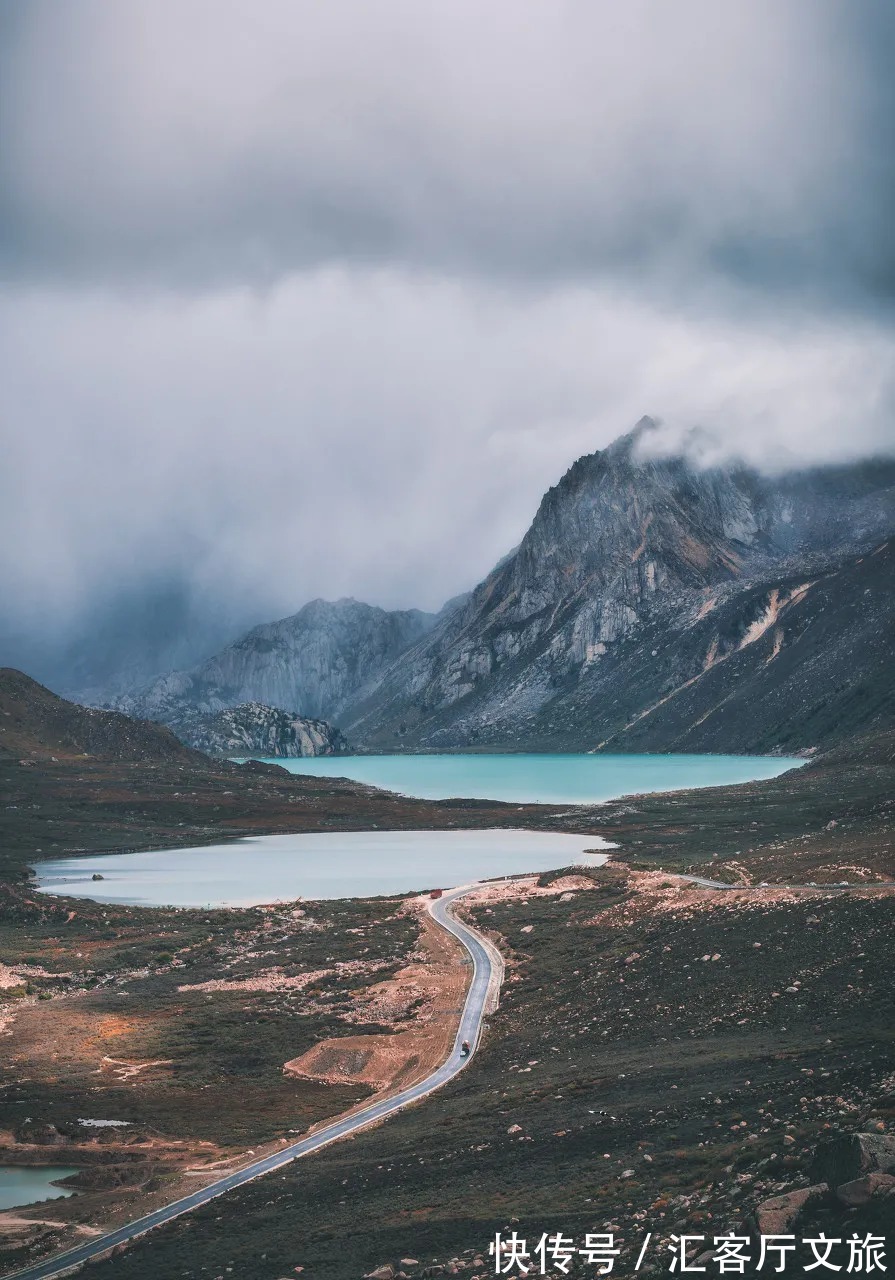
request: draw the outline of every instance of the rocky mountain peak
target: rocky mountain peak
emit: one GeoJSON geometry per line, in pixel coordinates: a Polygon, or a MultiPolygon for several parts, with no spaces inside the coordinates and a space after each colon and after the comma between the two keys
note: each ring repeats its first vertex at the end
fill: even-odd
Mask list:
{"type": "MultiPolygon", "coordinates": [[[[682,454],[667,456],[643,448],[657,424],[649,417],[607,448],[581,457],[545,495],[519,547],[487,576],[466,604],[415,645],[381,678],[371,698],[348,706],[342,720],[354,740],[388,744],[390,735],[427,746],[523,740],[555,708],[556,718],[547,724],[552,740],[561,739],[562,709],[583,681],[590,684],[651,635],[646,667],[672,632],[706,616],[720,601],[736,595],[740,603],[701,651],[676,664],[682,683],[736,649],[744,637],[770,634],[770,619],[803,599],[803,578],[895,531],[895,463],[799,471],[772,478],[739,464],[702,468],[682,454]],[[764,593],[756,583],[776,583],[764,593]]],[[[637,704],[637,685],[612,692],[618,703],[637,704]]],[[[602,736],[582,726],[584,742],[598,746],[602,736]]],[[[587,701],[587,715],[593,723],[594,702],[587,701]]]]}
{"type": "MultiPolygon", "coordinates": [[[[659,725],[657,707],[685,705],[679,690],[724,683],[740,652],[782,671],[788,621],[831,612],[816,584],[852,556],[854,572],[838,594],[853,601],[859,579],[863,596],[891,566],[890,555],[860,569],[862,554],[895,532],[895,461],[766,475],[740,464],[702,466],[686,453],[662,453],[655,420],[645,417],[607,448],[580,457],[545,494],[523,539],[468,596],[455,599],[437,616],[414,610],[389,611],[349,598],[311,601],[292,616],[257,627],[200,665],[159,678],[122,704],[124,709],[180,726],[192,714],[208,716],[247,702],[282,710],[283,714],[341,724],[353,743],[381,747],[534,744],[593,747],[631,735],[635,724],[659,725]]],[[[686,746],[707,740],[700,711],[686,746]]],[[[670,729],[645,738],[650,748],[669,740],[670,729]]],[[[279,722],[263,732],[280,734],[279,722]]]]}
{"type": "Polygon", "coordinates": [[[473,606],[484,607],[498,595],[501,619],[523,621],[566,607],[582,592],[591,601],[608,601],[617,618],[609,627],[617,631],[629,610],[657,592],[674,588],[701,587],[739,575],[748,559],[768,547],[774,515],[759,477],[743,468],[698,470],[686,458],[643,455],[642,442],[657,427],[653,419],[643,418],[633,430],[606,449],[579,458],[556,485],[546,492],[532,523],[514,556],[487,579],[473,596],[473,606]]]}

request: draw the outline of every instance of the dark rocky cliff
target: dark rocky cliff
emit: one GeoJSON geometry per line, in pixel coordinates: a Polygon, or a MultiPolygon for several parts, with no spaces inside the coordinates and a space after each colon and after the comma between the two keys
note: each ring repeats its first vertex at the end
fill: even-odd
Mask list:
{"type": "Polygon", "coordinates": [[[215,756],[261,756],[288,758],[340,755],[350,750],[349,744],[339,730],[322,720],[305,717],[255,702],[207,714],[185,711],[181,719],[172,726],[182,740],[197,749],[215,756]]]}

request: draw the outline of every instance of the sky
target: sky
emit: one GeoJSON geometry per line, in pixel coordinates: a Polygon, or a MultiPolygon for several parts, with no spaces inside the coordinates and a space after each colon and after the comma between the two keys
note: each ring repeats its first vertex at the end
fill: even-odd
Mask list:
{"type": "Polygon", "coordinates": [[[311,597],[350,595],[389,607],[434,607],[478,580],[524,533],[542,493],[581,454],[606,445],[647,413],[666,423],[669,440],[698,425],[716,460],[735,455],[766,469],[860,457],[895,448],[895,12],[889,0],[677,0],[431,0],[114,0],[9,0],[0,10],[0,379],[4,463],[0,472],[0,587],[7,631],[66,635],[116,599],[172,584],[200,607],[249,622],[290,613],[311,597]]]}

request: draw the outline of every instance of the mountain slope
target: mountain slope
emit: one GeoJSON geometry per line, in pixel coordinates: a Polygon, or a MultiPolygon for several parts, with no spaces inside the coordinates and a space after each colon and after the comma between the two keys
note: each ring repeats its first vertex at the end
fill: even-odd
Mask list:
{"type": "Polygon", "coordinates": [[[886,647],[878,632],[891,622],[891,553],[862,568],[858,556],[895,532],[895,463],[885,462],[767,477],[745,468],[698,470],[684,459],[643,456],[653,425],[646,419],[607,450],[581,458],[545,497],[523,542],[475,591],[469,601],[395,662],[369,695],[347,706],[341,721],[352,739],[383,750],[486,745],[588,751],[607,744],[621,750],[751,750],[813,746],[841,731],[835,717],[853,701],[847,690],[867,683],[864,725],[886,719],[886,647]],[[818,699],[800,668],[809,654],[817,677],[842,687],[817,725],[807,715],[818,699]],[[763,690],[773,691],[774,705],[760,705],[763,690]],[[729,697],[729,711],[720,717],[713,708],[729,697]]]}
{"type": "Polygon", "coordinates": [[[123,762],[164,762],[201,763],[204,757],[186,746],[167,728],[161,725],[131,718],[118,712],[85,708],[61,698],[23,673],[12,668],[0,668],[0,756],[9,759],[17,757],[28,761],[84,755],[123,762]]]}
{"type": "Polygon", "coordinates": [[[343,599],[333,603],[315,599],[289,618],[258,626],[211,658],[185,671],[173,672],[154,681],[136,693],[120,700],[118,706],[131,713],[174,724],[191,712],[210,713],[252,701],[283,709],[296,709],[301,716],[334,721],[349,697],[358,693],[411,644],[429,631],[437,616],[414,610],[391,612],[350,599],[343,599]]]}
{"type": "Polygon", "coordinates": [[[637,641],[621,647],[604,669],[590,671],[563,705],[563,714],[576,724],[600,725],[605,735],[597,745],[613,751],[798,751],[842,740],[847,735],[895,726],[895,691],[891,674],[892,601],[895,597],[895,548],[889,540],[867,555],[849,558],[810,576],[777,577],[730,594],[702,617],[677,630],[647,624],[637,641]]]}

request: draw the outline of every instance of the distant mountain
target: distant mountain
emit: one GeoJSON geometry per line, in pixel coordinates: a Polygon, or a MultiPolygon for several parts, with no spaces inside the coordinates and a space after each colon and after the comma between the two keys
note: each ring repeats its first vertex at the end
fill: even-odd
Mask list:
{"type": "Polygon", "coordinates": [[[885,460],[767,477],[746,467],[700,469],[683,457],[649,457],[653,423],[647,418],[608,449],[580,458],[546,495],[523,541],[458,608],[391,665],[372,690],[345,705],[340,721],[352,740],[377,750],[492,746],[550,750],[753,751],[806,749],[860,728],[895,724],[892,695],[893,551],[887,540],[895,533],[895,462],[885,460]]]}
{"type": "Polygon", "coordinates": [[[185,715],[195,712],[207,714],[246,703],[259,703],[330,723],[337,721],[348,700],[368,690],[394,659],[431,629],[439,616],[415,610],[389,611],[351,599],[332,602],[314,600],[290,617],[257,627],[207,660],[184,671],[174,671],[119,699],[115,704],[126,712],[173,724],[183,723],[185,715]]]}
{"type": "Polygon", "coordinates": [[[186,746],[165,726],[134,719],[117,712],[82,707],[58,696],[20,671],[9,668],[0,668],[0,758],[19,759],[30,764],[51,757],[63,758],[90,756],[122,762],[155,762],[201,764],[204,757],[186,746]]]}
{"type": "Polygon", "coordinates": [[[187,710],[172,726],[178,737],[198,750],[217,756],[315,757],[343,754],[349,750],[349,744],[340,731],[322,720],[304,717],[255,702],[205,714],[187,710]]]}

